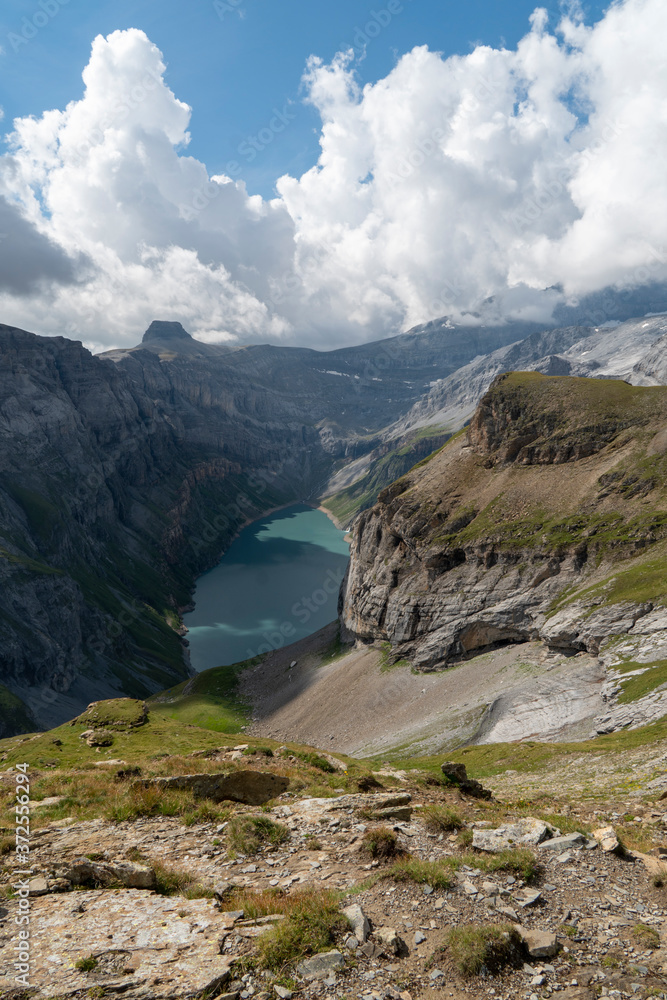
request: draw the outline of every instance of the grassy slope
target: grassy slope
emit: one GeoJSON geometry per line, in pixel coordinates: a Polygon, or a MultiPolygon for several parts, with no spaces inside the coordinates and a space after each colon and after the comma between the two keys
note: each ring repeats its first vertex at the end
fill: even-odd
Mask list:
{"type": "MultiPolygon", "coordinates": [[[[139,767],[142,779],[157,775],[221,772],[241,766],[269,770],[290,776],[292,791],[300,795],[332,795],[357,790],[357,780],[371,774],[381,763],[336,754],[345,770],[335,770],[312,748],[298,744],[281,744],[269,739],[242,738],[247,747],[242,758],[234,763],[207,758],[206,753],[231,749],[239,739],[162,717],[152,711],[143,726],[129,724],[140,702],[117,701],[98,703],[105,711],[100,718],[114,734],[113,746],[96,750],[79,737],[91,725],[87,713],[72,722],[39,736],[20,736],[0,741],[0,756],[5,768],[24,762],[30,763],[31,798],[35,803],[49,796],[60,796],[62,801],[33,809],[31,822],[34,828],[68,817],[85,820],[97,817],[118,821],[159,814],[181,818],[184,823],[224,821],[236,811],[234,804],[195,799],[190,792],[147,789],[115,776],[120,765],[100,767],[100,761],[121,759],[127,767],[139,767]]],[[[559,765],[576,756],[583,782],[588,768],[596,767],[601,758],[614,760],[617,773],[609,788],[611,795],[627,784],[628,753],[633,771],[638,751],[648,759],[667,739],[667,720],[575,744],[545,744],[534,742],[472,746],[447,754],[448,759],[465,763],[471,777],[485,779],[512,769],[520,775],[544,774],[548,784],[559,765]]],[[[407,769],[410,786],[440,785],[442,756],[418,758],[393,758],[392,764],[407,769]]],[[[13,782],[0,783],[0,848],[7,849],[11,839],[14,799],[13,782]]],[[[386,773],[387,752],[382,754],[382,784],[387,788],[406,787],[386,773]]],[[[555,794],[540,786],[539,799],[555,794]]],[[[516,803],[529,809],[529,801],[516,803]]]]}
{"type": "Polygon", "coordinates": [[[409,533],[419,539],[419,547],[444,555],[470,545],[481,544],[506,551],[531,549],[545,557],[581,549],[589,560],[589,568],[602,563],[601,580],[588,579],[581,589],[566,596],[570,601],[586,590],[608,601],[635,600],[667,601],[667,583],[664,564],[667,536],[667,439],[662,440],[667,422],[667,387],[638,388],[621,381],[554,377],[513,372],[491,389],[470,428],[473,447],[462,451],[458,434],[427,462],[422,462],[381,494],[379,499],[416,525],[409,533]]]}
{"type": "Polygon", "coordinates": [[[262,661],[262,656],[231,665],[223,666],[203,671],[193,678],[152,697],[149,702],[153,714],[187,724],[222,733],[238,733],[249,719],[248,706],[238,697],[238,679],[242,670],[262,661]]]}
{"type": "MultiPolygon", "coordinates": [[[[269,739],[242,738],[247,749],[237,762],[210,760],[207,755],[233,748],[239,738],[167,718],[150,708],[147,720],[141,725],[134,724],[144,703],[128,699],[117,699],[95,704],[96,719],[88,712],[49,732],[0,740],[0,760],[5,768],[28,762],[31,800],[36,803],[49,796],[61,796],[61,801],[31,810],[32,829],[66,817],[85,819],[102,817],[110,821],[132,820],[140,816],[158,815],[180,816],[186,824],[227,819],[235,807],[232,803],[196,799],[189,791],[146,788],[134,783],[135,774],[117,776],[119,768],[138,768],[141,779],[153,776],[231,771],[237,767],[270,770],[290,777],[292,790],[304,794],[331,796],[336,790],[357,791],[356,779],[370,773],[370,765],[339,755],[344,770],[335,769],[312,748],[296,743],[281,744],[269,739]],[[113,735],[113,745],[99,748],[89,747],[81,735],[91,727],[91,719],[113,735]],[[104,760],[115,762],[102,767],[104,760]]],[[[9,849],[14,821],[15,789],[11,780],[0,783],[0,852],[9,849]]]]}

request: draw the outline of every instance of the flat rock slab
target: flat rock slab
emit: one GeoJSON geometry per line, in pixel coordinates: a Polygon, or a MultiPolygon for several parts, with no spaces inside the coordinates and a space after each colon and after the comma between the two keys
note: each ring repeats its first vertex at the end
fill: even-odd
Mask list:
{"type": "Polygon", "coordinates": [[[97,862],[84,857],[74,858],[72,863],[58,870],[59,877],[68,880],[75,885],[89,885],[96,888],[122,885],[128,888],[141,889],[151,889],[155,887],[156,880],[154,870],[147,866],[128,861],[106,862],[97,862]]]}
{"type": "Polygon", "coordinates": [[[575,848],[581,847],[587,844],[587,837],[581,833],[577,832],[553,838],[539,844],[540,848],[544,850],[548,850],[559,854],[575,848]]]}
{"type": "Polygon", "coordinates": [[[239,770],[226,774],[222,773],[187,775],[168,777],[159,777],[136,782],[140,786],[153,786],[165,789],[180,789],[191,790],[196,797],[209,798],[215,801],[231,800],[254,806],[261,805],[285,792],[290,784],[290,778],[265,771],[239,770]]]}
{"type": "Polygon", "coordinates": [[[405,791],[396,793],[357,793],[341,795],[334,798],[309,798],[296,801],[287,807],[278,807],[278,812],[282,815],[297,815],[313,820],[322,814],[346,810],[354,810],[363,809],[377,815],[384,811],[391,811],[391,815],[395,817],[399,810],[408,806],[411,801],[411,795],[405,791]]]}
{"type": "Polygon", "coordinates": [[[552,827],[543,821],[535,818],[528,817],[511,824],[506,824],[494,829],[474,829],[472,846],[477,849],[493,853],[499,852],[514,847],[521,846],[538,845],[550,838],[554,832],[552,827]]]}
{"type": "Polygon", "coordinates": [[[346,964],[343,956],[337,949],[332,951],[318,954],[306,959],[297,966],[297,974],[308,980],[316,980],[325,979],[336,972],[342,970],[346,964]]]}
{"type": "Polygon", "coordinates": [[[377,821],[396,820],[404,822],[410,822],[413,810],[410,806],[394,806],[384,809],[379,809],[374,811],[370,814],[370,818],[377,821]]]}
{"type": "MultiPolygon", "coordinates": [[[[36,989],[35,998],[68,997],[98,988],[113,996],[117,993],[127,999],[193,1000],[208,988],[214,996],[229,978],[231,959],[219,955],[220,915],[211,900],[187,900],[181,897],[165,897],[139,890],[128,889],[119,891],[96,890],[56,896],[49,895],[33,899],[31,907],[31,983],[36,989]],[[76,960],[92,956],[97,960],[96,969],[83,973],[75,967],[76,960]]],[[[17,985],[10,976],[13,958],[11,935],[0,939],[0,967],[6,974],[0,977],[0,996],[5,996],[17,985]]],[[[18,911],[18,901],[10,900],[5,903],[10,927],[18,911]]]]}

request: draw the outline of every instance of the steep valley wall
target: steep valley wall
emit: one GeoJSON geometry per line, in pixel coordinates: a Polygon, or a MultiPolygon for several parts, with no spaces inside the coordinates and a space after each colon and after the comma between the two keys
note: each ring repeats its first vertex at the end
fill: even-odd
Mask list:
{"type": "Polygon", "coordinates": [[[498,377],[482,400],[468,429],[381,494],[377,505],[360,516],[354,528],[350,566],[341,593],[340,613],[345,626],[364,641],[389,641],[395,659],[407,658],[417,670],[431,670],[490,646],[539,638],[558,648],[596,652],[608,636],[629,631],[641,618],[654,623],[655,628],[665,628],[665,614],[654,610],[667,602],[667,581],[658,568],[647,575],[648,589],[637,588],[635,577],[643,575],[643,561],[664,559],[667,534],[667,389],[639,388],[618,382],[515,373],[498,377]],[[573,593],[584,585],[592,587],[583,594],[573,593]]]}

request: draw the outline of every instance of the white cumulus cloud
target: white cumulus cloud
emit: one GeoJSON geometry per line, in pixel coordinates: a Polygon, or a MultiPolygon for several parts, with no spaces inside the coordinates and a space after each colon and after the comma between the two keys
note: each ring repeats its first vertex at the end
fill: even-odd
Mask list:
{"type": "Polygon", "coordinates": [[[667,28],[664,0],[627,0],[613,5],[599,22],[587,27],[574,4],[559,25],[549,26],[545,10],[538,8],[516,50],[479,46],[467,55],[446,58],[423,45],[403,55],[386,78],[359,88],[352,53],[341,53],[328,65],[311,56],[304,75],[307,97],[322,117],[319,162],[300,178],[280,177],[274,200],[248,194],[242,182],[208,174],[205,165],[188,155],[190,109],[166,87],[161,53],[140,30],[130,29],[94,39],[82,98],[63,109],[15,121],[7,153],[0,158],[0,194],[41,245],[45,263],[24,285],[0,282],[0,315],[3,321],[46,332],[76,336],[95,347],[135,343],[152,318],[177,319],[203,340],[269,340],[328,347],[381,337],[446,313],[459,322],[517,317],[547,319],[555,305],[611,285],[630,286],[667,278],[667,173],[667,67],[662,50],[667,28]]]}

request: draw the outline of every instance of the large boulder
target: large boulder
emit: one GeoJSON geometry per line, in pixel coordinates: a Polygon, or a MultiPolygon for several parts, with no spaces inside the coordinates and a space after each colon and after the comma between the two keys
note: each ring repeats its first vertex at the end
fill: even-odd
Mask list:
{"type": "Polygon", "coordinates": [[[616,833],[612,826],[606,826],[593,831],[592,835],[598,842],[602,851],[606,853],[618,853],[622,852],[622,848],[616,833]]]}
{"type": "Polygon", "coordinates": [[[488,800],[492,798],[492,794],[490,790],[484,788],[481,783],[474,779],[469,778],[467,774],[467,770],[465,765],[457,762],[442,762],[441,769],[444,775],[451,783],[457,785],[463,793],[471,796],[488,800]]]}
{"type": "Polygon", "coordinates": [[[146,787],[153,786],[166,790],[171,789],[179,789],[190,790],[198,798],[209,798],[215,801],[231,800],[254,806],[261,805],[285,792],[290,782],[290,778],[267,771],[239,770],[228,774],[223,773],[184,775],[169,777],[158,777],[140,781],[135,784],[146,787]]]}
{"type": "Polygon", "coordinates": [[[107,730],[86,730],[80,734],[80,738],[85,740],[88,746],[93,747],[104,747],[113,745],[114,739],[113,733],[107,730]]]}
{"type": "Polygon", "coordinates": [[[403,939],[399,936],[394,928],[388,926],[384,926],[377,929],[374,933],[375,938],[384,948],[384,949],[395,956],[408,955],[408,949],[406,944],[403,939]]]}

